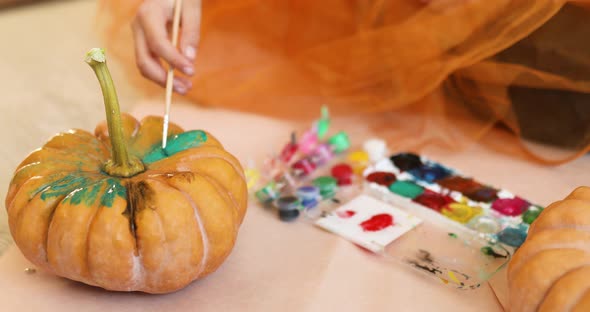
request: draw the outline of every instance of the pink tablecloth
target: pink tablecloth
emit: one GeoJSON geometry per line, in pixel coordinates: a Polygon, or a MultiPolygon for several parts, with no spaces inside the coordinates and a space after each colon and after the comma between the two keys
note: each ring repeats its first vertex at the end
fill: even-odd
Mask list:
{"type": "MultiPolygon", "coordinates": [[[[155,296],[138,293],[112,293],[42,273],[27,274],[22,271],[30,265],[22,256],[17,248],[13,247],[0,258],[0,306],[2,311],[200,311],[475,311],[502,311],[489,285],[470,291],[454,290],[402,266],[384,262],[338,237],[302,223],[280,223],[276,217],[252,201],[235,248],[225,264],[216,273],[174,294],[155,296]]],[[[590,168],[590,157],[556,168],[539,166],[493,152],[477,144],[464,152],[451,154],[435,150],[427,151],[428,155],[492,184],[503,187],[541,204],[547,204],[564,196],[575,187],[584,183],[590,168]]],[[[206,128],[220,139],[228,150],[245,163],[250,159],[258,160],[287,139],[294,125],[270,119],[231,112],[203,110],[178,106],[173,111],[172,119],[187,128],[206,128]]],[[[502,302],[507,296],[503,270],[491,283],[502,302]]],[[[161,113],[162,107],[147,104],[135,109],[135,116],[161,113]]]]}

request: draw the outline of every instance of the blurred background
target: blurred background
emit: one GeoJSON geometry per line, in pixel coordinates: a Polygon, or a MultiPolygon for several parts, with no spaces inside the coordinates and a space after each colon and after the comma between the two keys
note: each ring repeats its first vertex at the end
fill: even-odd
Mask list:
{"type": "MultiPolygon", "coordinates": [[[[87,49],[101,46],[94,28],[97,1],[89,0],[64,1],[52,0],[35,1],[27,0],[0,0],[0,37],[2,41],[0,52],[1,93],[2,105],[0,116],[0,140],[4,145],[0,152],[2,161],[0,165],[0,198],[4,200],[14,168],[33,150],[39,147],[55,133],[71,128],[80,128],[92,131],[96,124],[104,119],[104,109],[99,86],[92,71],[83,60],[87,49]]],[[[135,93],[132,86],[121,80],[122,75],[117,64],[113,61],[109,65],[115,81],[123,111],[129,110],[135,93]]],[[[0,213],[0,255],[10,242],[5,208],[3,204],[0,213]]]]}

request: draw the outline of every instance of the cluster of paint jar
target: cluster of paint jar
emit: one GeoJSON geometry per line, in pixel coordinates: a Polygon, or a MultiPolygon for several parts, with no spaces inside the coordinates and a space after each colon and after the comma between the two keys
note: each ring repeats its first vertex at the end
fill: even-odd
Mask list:
{"type": "Polygon", "coordinates": [[[270,180],[254,193],[258,201],[267,206],[273,206],[277,208],[281,220],[287,221],[295,219],[299,216],[301,210],[314,208],[323,200],[329,200],[333,199],[339,187],[352,184],[354,174],[360,175],[362,171],[368,164],[368,155],[362,151],[349,153],[345,161],[332,166],[329,174],[312,178],[317,171],[345,153],[350,147],[350,142],[347,134],[341,131],[328,138],[324,139],[328,131],[329,123],[327,112],[323,110],[323,115],[310,130],[304,133],[299,140],[293,134],[290,142],[285,145],[266,171],[272,171],[270,180]]]}
{"type": "Polygon", "coordinates": [[[331,175],[319,176],[313,179],[307,184],[302,181],[296,181],[290,184],[280,184],[273,180],[255,193],[256,198],[264,205],[272,205],[277,208],[280,219],[284,221],[290,221],[299,217],[301,210],[314,208],[323,200],[333,200],[340,187],[346,186],[352,183],[354,173],[352,166],[346,163],[340,163],[333,166],[331,171],[331,175]],[[297,187],[296,185],[302,185],[297,187]]]}
{"type": "Polygon", "coordinates": [[[389,160],[400,174],[410,175],[410,179],[401,179],[393,172],[378,171],[372,172],[365,177],[368,182],[375,183],[386,187],[393,193],[410,199],[414,202],[436,211],[448,218],[465,225],[481,233],[494,234],[499,240],[508,245],[517,247],[524,242],[530,224],[535,220],[543,208],[531,204],[527,201],[519,197],[499,198],[499,190],[480,183],[471,178],[467,178],[456,174],[452,170],[432,161],[424,161],[420,156],[410,153],[402,153],[391,156],[389,160]],[[497,217],[485,213],[482,205],[488,206],[501,217],[522,217],[522,223],[517,225],[504,227],[497,217]],[[422,185],[435,185],[435,187],[427,188],[422,185]],[[449,196],[452,192],[456,196],[449,196]]]}

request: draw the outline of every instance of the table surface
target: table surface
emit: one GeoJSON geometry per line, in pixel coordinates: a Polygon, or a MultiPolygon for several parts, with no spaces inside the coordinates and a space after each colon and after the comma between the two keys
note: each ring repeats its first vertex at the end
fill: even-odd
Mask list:
{"type": "MultiPolygon", "coordinates": [[[[370,311],[374,310],[419,311],[498,311],[502,309],[488,284],[476,290],[461,291],[446,287],[404,266],[385,262],[338,237],[301,222],[282,223],[272,214],[251,200],[235,249],[217,272],[175,293],[157,296],[135,293],[113,293],[42,273],[27,274],[23,271],[30,265],[14,246],[0,260],[0,304],[8,310],[30,311],[43,310],[47,308],[77,311],[194,311],[197,306],[200,311],[370,311]]],[[[583,184],[584,173],[590,170],[590,158],[586,157],[560,167],[544,167],[494,152],[481,145],[475,145],[460,153],[448,153],[434,150],[425,152],[431,157],[495,185],[503,187],[541,204],[547,204],[566,195],[575,187],[583,184]]],[[[250,159],[258,160],[284,142],[296,125],[254,115],[177,105],[173,111],[172,119],[186,128],[203,128],[209,130],[233,153],[244,163],[250,159]]],[[[491,282],[500,301],[506,300],[505,272],[501,271],[491,282]]],[[[137,107],[132,113],[138,117],[161,113],[161,104],[145,103],[137,107]]]]}

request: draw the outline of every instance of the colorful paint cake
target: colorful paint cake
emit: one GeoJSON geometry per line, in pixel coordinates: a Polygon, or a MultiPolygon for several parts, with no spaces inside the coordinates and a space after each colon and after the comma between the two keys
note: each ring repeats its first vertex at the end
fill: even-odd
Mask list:
{"type": "Polygon", "coordinates": [[[528,201],[511,193],[480,182],[470,177],[462,175],[458,171],[431,160],[425,157],[410,153],[400,153],[380,161],[389,163],[378,163],[364,171],[365,179],[369,184],[378,185],[382,191],[405,198],[424,207],[437,212],[442,216],[457,222],[477,232],[491,237],[509,246],[517,247],[525,240],[529,225],[537,218],[543,208],[532,204],[528,201]],[[388,171],[382,168],[393,168],[388,171]]]}

